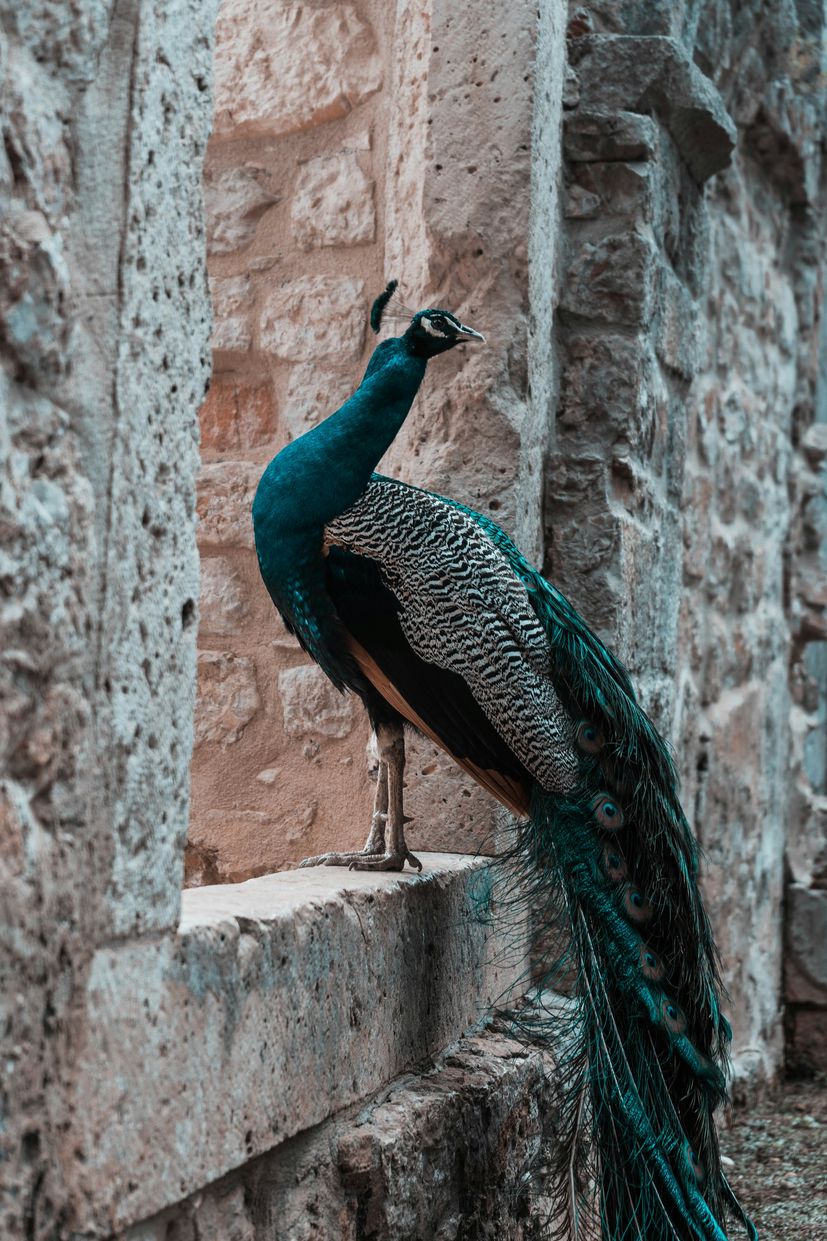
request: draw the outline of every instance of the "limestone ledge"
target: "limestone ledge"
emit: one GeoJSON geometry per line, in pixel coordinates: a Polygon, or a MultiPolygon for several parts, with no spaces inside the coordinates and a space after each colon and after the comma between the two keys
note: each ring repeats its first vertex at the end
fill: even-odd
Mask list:
{"type": "Polygon", "coordinates": [[[453,1042],[524,977],[517,929],[491,931],[492,877],[484,861],[458,855],[424,854],[422,874],[372,874],[325,868],[279,873],[237,884],[185,890],[178,935],[115,943],[96,952],[85,987],[86,1039],[78,1048],[75,1070],[76,1102],[67,1173],[72,1179],[76,1218],[84,1236],[104,1236],[147,1218],[248,1161],[382,1088],[401,1072],[453,1042]]]}

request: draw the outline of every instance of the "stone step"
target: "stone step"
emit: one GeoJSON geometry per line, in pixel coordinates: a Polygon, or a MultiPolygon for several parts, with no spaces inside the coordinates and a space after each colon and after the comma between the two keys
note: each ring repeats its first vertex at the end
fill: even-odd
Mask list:
{"type": "Polygon", "coordinates": [[[120,1241],[236,1241],[340,1241],[368,1237],[375,1241],[419,1241],[423,1238],[493,1237],[498,1241],[537,1241],[548,1236],[549,1201],[546,1195],[546,1159],[552,1144],[555,1116],[550,1057],[514,1042],[503,1029],[489,1028],[460,1040],[420,1072],[402,1075],[376,1097],[287,1142],[214,1185],[121,1236],[120,1241]]]}
{"type": "Polygon", "coordinates": [[[76,1061],[77,1100],[71,1165],[78,1219],[93,1236],[114,1231],[150,1216],[266,1151],[380,1090],[402,1072],[452,1043],[525,979],[522,929],[490,921],[496,905],[491,872],[484,860],[448,854],[422,854],[422,874],[386,875],[322,868],[280,873],[237,884],[186,890],[178,935],[110,945],[96,952],[86,986],[89,1036],[76,1061]]]}

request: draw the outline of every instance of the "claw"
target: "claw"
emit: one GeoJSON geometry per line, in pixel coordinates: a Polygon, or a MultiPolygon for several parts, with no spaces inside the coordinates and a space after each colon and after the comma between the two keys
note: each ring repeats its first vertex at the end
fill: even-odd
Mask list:
{"type": "Polygon", "coordinates": [[[389,853],[378,856],[361,855],[350,861],[348,865],[350,870],[374,871],[396,871],[401,872],[404,868],[406,862],[413,868],[420,872],[422,871],[422,862],[407,850],[405,852],[389,853]]]}

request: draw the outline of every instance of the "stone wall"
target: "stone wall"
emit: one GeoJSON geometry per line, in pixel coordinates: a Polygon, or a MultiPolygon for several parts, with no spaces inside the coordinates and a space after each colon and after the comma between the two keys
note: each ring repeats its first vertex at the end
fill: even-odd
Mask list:
{"type": "MultiPolygon", "coordinates": [[[[772,1075],[781,1051],[782,912],[786,864],[810,883],[816,853],[823,848],[824,684],[820,656],[804,644],[823,637],[817,594],[823,580],[812,566],[824,544],[819,533],[803,534],[821,487],[806,464],[819,459],[816,394],[823,283],[823,225],[816,208],[823,190],[824,78],[822,27],[789,5],[767,14],[761,6],[670,5],[595,4],[571,15],[565,144],[567,268],[561,292],[557,331],[562,370],[557,441],[546,472],[547,571],[618,650],[632,671],[645,703],[675,747],[687,811],[705,850],[704,885],[717,929],[731,995],[736,1072],[747,1077],[772,1075]],[[798,794],[790,775],[801,768],[798,794]]],[[[823,953],[812,933],[804,935],[811,957],[823,953]]],[[[796,933],[798,904],[788,905],[796,933]]]]}
{"type": "Polygon", "coordinates": [[[72,1193],[78,1158],[72,1140],[75,1057],[89,1030],[83,989],[94,952],[101,943],[176,927],[179,913],[191,743],[198,571],[193,518],[197,457],[196,414],[207,384],[210,311],[204,272],[200,170],[209,122],[213,11],[201,0],[161,6],[142,0],[76,0],[70,5],[0,5],[2,64],[0,175],[0,400],[0,999],[4,1065],[0,1129],[1,1235],[30,1241],[62,1235],[80,1206],[72,1193]]]}

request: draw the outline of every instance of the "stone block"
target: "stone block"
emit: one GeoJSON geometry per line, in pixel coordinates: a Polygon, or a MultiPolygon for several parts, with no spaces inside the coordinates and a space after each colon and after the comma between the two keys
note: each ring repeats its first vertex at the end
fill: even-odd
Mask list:
{"type": "Polygon", "coordinates": [[[565,119],[563,133],[564,155],[571,162],[634,162],[653,160],[657,153],[657,125],[651,117],[621,110],[605,114],[579,110],[565,119]]]}
{"type": "Polygon", "coordinates": [[[793,883],[786,888],[785,920],[786,924],[785,986],[787,1001],[811,1004],[827,1010],[827,890],[806,888],[793,883]]]}
{"type": "Polygon", "coordinates": [[[261,348],[279,357],[291,361],[308,362],[332,356],[353,359],[361,353],[367,319],[363,281],[348,277],[306,276],[287,282],[271,291],[266,297],[262,309],[260,335],[261,348]]]}
{"type": "Polygon", "coordinates": [[[396,1079],[382,1094],[282,1146],[145,1224],[122,1233],[117,1241],[253,1241],[263,1236],[279,1241],[419,1241],[425,1238],[500,1238],[504,1241],[542,1241],[547,1236],[549,1203],[545,1193],[545,1165],[553,1150],[555,1115],[551,1059],[514,1041],[497,1026],[468,1036],[450,1047],[431,1066],[396,1079]]]}
{"type": "Polygon", "coordinates": [[[809,1076],[827,1073],[827,1038],[825,1038],[825,1013],[823,1008],[814,1009],[795,1007],[788,1011],[787,1020],[787,1037],[786,1056],[788,1068],[799,1074],[809,1076]]]}
{"type": "Polygon", "coordinates": [[[203,464],[198,480],[197,503],[199,544],[223,544],[250,548],[254,546],[251,513],[252,502],[262,471],[262,466],[243,462],[216,462],[203,464]]]}
{"type": "Polygon", "coordinates": [[[373,198],[373,182],[365,175],[354,152],[344,151],[336,154],[321,156],[311,160],[301,168],[297,177],[291,208],[291,226],[295,240],[302,250],[373,242],[375,233],[375,212],[373,198]]]}
{"type": "Polygon", "coordinates": [[[214,380],[199,413],[202,452],[225,455],[273,443],[278,423],[278,411],[270,383],[243,382],[235,379],[218,376],[214,380]]]}
{"type": "Polygon", "coordinates": [[[332,364],[326,367],[310,362],[295,364],[291,369],[281,414],[281,423],[287,437],[292,440],[303,434],[341,406],[353,392],[358,383],[358,376],[345,370],[335,369],[332,364]]]}
{"type": "Polygon", "coordinates": [[[698,310],[689,290],[678,278],[668,263],[663,261],[659,269],[658,292],[659,313],[655,337],[657,355],[665,365],[683,379],[692,380],[699,366],[699,333],[698,310]]]}
{"type": "Polygon", "coordinates": [[[352,695],[340,693],[316,665],[286,669],[279,673],[278,686],[282,701],[284,730],[289,737],[321,736],[342,739],[352,731],[355,714],[355,701],[352,695]]]}
{"type": "Polygon", "coordinates": [[[571,216],[586,215],[591,218],[597,215],[629,217],[643,221],[651,220],[652,213],[651,169],[646,166],[637,166],[621,161],[595,162],[575,164],[572,168],[573,183],[569,187],[569,199],[575,196],[579,202],[587,204],[589,210],[571,211],[567,205],[566,215],[571,216]]]}
{"type": "Polygon", "coordinates": [[[201,651],[198,655],[198,693],[195,712],[195,744],[219,743],[225,746],[235,743],[260,706],[254,665],[250,659],[229,652],[201,651]]]}
{"type": "MultiPolygon", "coordinates": [[[[509,952],[484,923],[491,896],[491,875],[478,860],[426,853],[422,875],[392,876],[322,868],[271,875],[241,884],[185,890],[179,936],[112,944],[97,951],[78,1000],[88,1014],[87,1036],[74,1049],[72,1155],[66,1166],[75,1207],[73,1223],[79,1233],[110,1234],[154,1214],[382,1088],[399,1074],[452,1043],[477,1020],[488,1004],[509,994],[524,970],[513,949],[513,930],[505,929],[509,952]]],[[[456,1133],[447,1114],[440,1148],[446,1156],[456,1133]]],[[[504,1072],[513,1057],[503,1056],[504,1072]]]]}
{"type": "Polygon", "coordinates": [[[215,101],[214,134],[220,137],[235,135],[282,135],[345,116],[381,88],[383,74],[373,32],[352,4],[342,3],[320,8],[296,2],[263,7],[258,0],[222,0],[216,27],[215,101]]]}
{"type": "Polygon", "coordinates": [[[254,340],[250,320],[250,294],[251,288],[249,276],[210,276],[210,292],[213,314],[212,347],[216,350],[240,351],[249,349],[254,340]]]}
{"type": "Polygon", "coordinates": [[[649,238],[633,231],[610,235],[593,242],[588,240],[580,246],[566,273],[565,286],[561,296],[560,309],[567,314],[602,323],[632,326],[640,326],[648,320],[652,308],[655,277],[658,261],[657,251],[649,238]]]}
{"type": "Polygon", "coordinates": [[[288,811],[224,810],[208,810],[200,812],[190,826],[187,848],[186,883],[187,887],[241,882],[273,871],[276,864],[285,865],[285,858],[308,856],[313,853],[307,836],[318,814],[318,800],[311,798],[299,800],[288,811]]]}
{"type": "Polygon", "coordinates": [[[200,620],[202,629],[212,634],[227,635],[236,633],[240,625],[249,614],[249,602],[245,585],[232,561],[226,557],[215,556],[201,559],[200,620]]]}
{"type": "Polygon", "coordinates": [[[204,183],[204,195],[207,235],[207,247],[209,255],[225,255],[247,247],[254,237],[259,220],[269,209],[280,201],[280,195],[270,190],[267,184],[266,170],[258,164],[248,164],[218,172],[208,163],[205,170],[204,183]]]}
{"type": "Polygon", "coordinates": [[[661,36],[639,37],[622,35],[594,34],[571,41],[569,55],[580,77],[582,98],[592,111],[614,113],[624,110],[635,112],[657,111],[698,184],[729,165],[735,145],[736,130],[714,85],[697,67],[675,39],[661,36]]]}
{"type": "Polygon", "coordinates": [[[636,430],[641,422],[646,423],[645,406],[641,399],[644,368],[643,348],[640,341],[613,334],[572,336],[568,341],[566,363],[563,374],[558,419],[561,428],[577,429],[578,438],[584,434],[601,436],[607,423],[617,433],[625,431],[634,442],[637,438],[636,430]]]}

